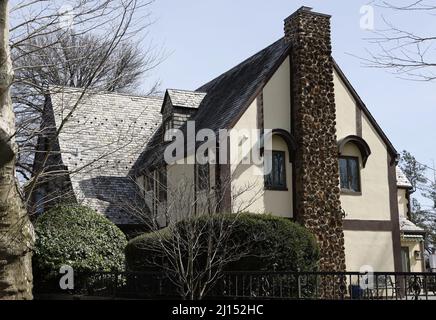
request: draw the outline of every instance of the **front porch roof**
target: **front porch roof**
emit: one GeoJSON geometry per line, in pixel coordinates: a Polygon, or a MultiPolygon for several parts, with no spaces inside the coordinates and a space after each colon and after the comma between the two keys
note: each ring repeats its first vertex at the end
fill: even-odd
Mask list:
{"type": "Polygon", "coordinates": [[[421,235],[425,234],[425,230],[423,228],[419,227],[416,225],[411,221],[403,217],[400,217],[400,231],[406,235],[415,235],[417,234],[423,236],[421,235]]]}

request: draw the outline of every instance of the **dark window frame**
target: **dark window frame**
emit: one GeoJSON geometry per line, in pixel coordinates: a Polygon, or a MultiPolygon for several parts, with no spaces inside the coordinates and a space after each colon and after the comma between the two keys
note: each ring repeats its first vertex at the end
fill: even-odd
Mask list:
{"type": "Polygon", "coordinates": [[[410,272],[411,268],[410,254],[410,250],[409,247],[405,246],[402,246],[401,249],[401,259],[402,269],[406,269],[407,270],[402,270],[402,272],[410,272]],[[405,261],[404,259],[405,257],[405,261]]]}
{"type": "Polygon", "coordinates": [[[162,141],[165,141],[165,137],[166,137],[168,131],[174,128],[174,121],[173,116],[169,115],[163,122],[163,130],[162,141]]]}
{"type": "Polygon", "coordinates": [[[357,195],[361,195],[362,193],[361,179],[360,168],[360,161],[359,157],[355,156],[339,156],[339,162],[342,158],[343,159],[347,161],[347,172],[348,188],[344,188],[342,185],[341,176],[342,176],[340,171],[341,167],[339,163],[339,174],[341,193],[344,194],[357,195]],[[357,165],[356,167],[357,169],[357,189],[359,190],[353,190],[351,186],[350,172],[351,172],[350,160],[356,161],[357,165]]]}
{"type": "Polygon", "coordinates": [[[143,177],[143,189],[144,193],[150,192],[153,191],[154,185],[154,180],[152,175],[150,174],[145,174],[143,177]]]}
{"type": "Polygon", "coordinates": [[[286,164],[286,152],[281,150],[272,150],[272,161],[271,166],[272,164],[272,169],[270,174],[264,176],[264,186],[266,190],[275,191],[288,191],[288,186],[286,164]],[[281,185],[272,181],[272,184],[270,185],[266,182],[268,182],[267,176],[271,175],[275,176],[273,175],[274,167],[274,154],[279,154],[282,156],[283,170],[283,176],[284,185],[281,185]]]}
{"type": "Polygon", "coordinates": [[[159,203],[162,203],[167,201],[168,192],[167,191],[167,185],[168,187],[167,180],[167,173],[165,165],[164,167],[160,168],[157,173],[158,177],[157,182],[158,182],[157,191],[157,196],[159,203]]]}

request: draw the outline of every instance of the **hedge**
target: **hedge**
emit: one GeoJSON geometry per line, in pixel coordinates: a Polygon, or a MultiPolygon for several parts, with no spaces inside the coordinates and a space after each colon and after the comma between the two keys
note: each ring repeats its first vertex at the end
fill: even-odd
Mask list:
{"type": "Polygon", "coordinates": [[[126,237],[121,230],[105,217],[89,208],[78,205],[61,205],[50,210],[39,217],[36,222],[35,227],[37,237],[33,260],[34,273],[40,277],[51,272],[57,272],[62,265],[68,265],[78,272],[109,271],[122,271],[125,267],[125,259],[124,252],[127,241],[126,237]]]}
{"type": "MultiPolygon", "coordinates": [[[[202,216],[198,218],[183,220],[175,225],[173,229],[167,228],[157,232],[145,234],[131,240],[126,248],[126,261],[128,269],[134,271],[159,271],[159,265],[167,263],[165,254],[160,250],[158,241],[166,241],[167,245],[171,246],[173,230],[177,230],[177,234],[182,236],[187,242],[190,233],[202,230],[206,227],[211,226],[200,241],[206,249],[207,234],[214,231],[217,235],[217,227],[222,224],[227,225],[232,225],[228,239],[233,242],[228,245],[236,243],[241,251],[248,253],[237,261],[228,264],[225,270],[234,271],[316,271],[319,257],[319,250],[314,236],[303,227],[285,218],[262,214],[242,214],[237,216],[232,214],[212,216],[202,216]]],[[[200,256],[197,261],[200,269],[202,264],[202,257],[200,256]]]]}

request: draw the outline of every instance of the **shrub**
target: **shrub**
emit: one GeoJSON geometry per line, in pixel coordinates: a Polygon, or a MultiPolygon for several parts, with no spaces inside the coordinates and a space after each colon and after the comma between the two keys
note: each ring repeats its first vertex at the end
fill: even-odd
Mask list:
{"type": "Polygon", "coordinates": [[[319,250],[314,236],[304,227],[285,218],[262,214],[243,214],[239,216],[240,223],[237,224],[233,232],[236,239],[248,239],[246,246],[249,254],[236,261],[227,266],[227,270],[238,271],[312,271],[316,270],[319,257],[319,250]]]}
{"type": "Polygon", "coordinates": [[[170,242],[171,236],[169,228],[165,228],[155,232],[149,232],[130,240],[125,250],[126,264],[128,270],[133,271],[137,271],[158,272],[162,270],[161,266],[166,263],[165,255],[163,250],[158,250],[163,246],[158,243],[161,241],[170,242]]]}
{"type": "MultiPolygon", "coordinates": [[[[159,271],[159,266],[168,263],[167,258],[160,248],[159,241],[165,241],[167,247],[171,247],[172,238],[175,231],[183,238],[186,244],[189,240],[189,235],[193,232],[205,234],[199,240],[203,248],[207,248],[208,235],[211,231],[214,235],[218,235],[220,227],[228,228],[230,234],[227,238],[229,243],[221,245],[225,251],[231,246],[238,246],[238,251],[246,253],[235,261],[228,264],[225,270],[244,271],[270,271],[275,270],[298,271],[316,271],[319,254],[319,250],[314,237],[303,227],[284,218],[267,215],[244,214],[238,215],[227,214],[225,215],[203,216],[178,222],[173,228],[167,228],[157,232],[145,234],[131,240],[126,248],[126,258],[128,270],[139,271],[159,271]]],[[[198,268],[201,268],[205,256],[199,255],[197,259],[198,268]]],[[[183,247],[181,257],[184,256],[183,247]]]]}
{"type": "Polygon", "coordinates": [[[127,243],[126,237],[119,228],[102,215],[87,207],[76,205],[61,205],[45,213],[36,220],[35,228],[37,237],[33,261],[33,266],[36,274],[40,277],[51,272],[57,272],[62,265],[69,265],[76,271],[81,272],[104,271],[123,271],[125,264],[124,250],[127,243]]]}

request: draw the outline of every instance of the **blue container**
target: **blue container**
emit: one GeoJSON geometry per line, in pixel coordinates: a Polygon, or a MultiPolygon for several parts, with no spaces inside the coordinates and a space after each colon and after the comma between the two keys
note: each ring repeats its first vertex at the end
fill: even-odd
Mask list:
{"type": "Polygon", "coordinates": [[[361,299],[363,297],[364,291],[359,285],[350,285],[350,294],[352,299],[361,299]]]}

